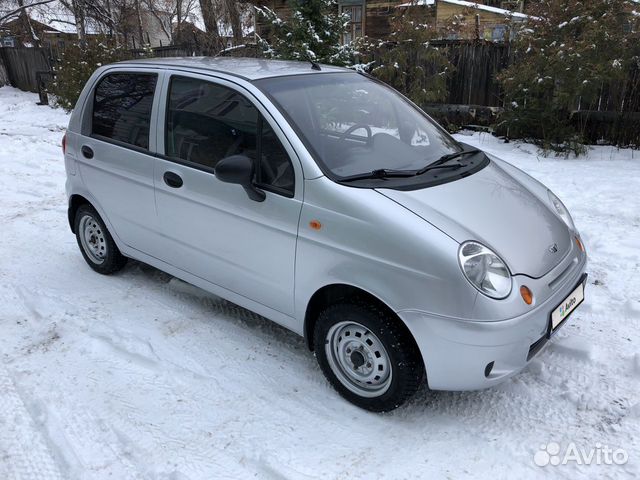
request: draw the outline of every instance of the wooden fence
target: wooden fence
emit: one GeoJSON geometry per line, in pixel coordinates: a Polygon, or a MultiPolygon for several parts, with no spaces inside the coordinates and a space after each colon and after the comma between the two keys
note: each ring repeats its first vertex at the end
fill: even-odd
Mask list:
{"type": "Polygon", "coordinates": [[[508,44],[482,41],[450,41],[433,43],[447,49],[449,59],[456,69],[448,81],[449,96],[446,104],[475,105],[494,107],[502,106],[503,95],[500,84],[496,81],[496,75],[510,64],[510,48],[508,44]]]}
{"type": "Polygon", "coordinates": [[[47,72],[51,71],[51,64],[47,49],[41,48],[0,48],[0,59],[5,67],[9,83],[15,87],[27,91],[38,92],[38,85],[39,77],[38,72],[47,72]]]}
{"type": "Polygon", "coordinates": [[[0,58],[0,86],[10,85],[9,79],[8,78],[7,71],[5,67],[1,57],[0,58]]]}

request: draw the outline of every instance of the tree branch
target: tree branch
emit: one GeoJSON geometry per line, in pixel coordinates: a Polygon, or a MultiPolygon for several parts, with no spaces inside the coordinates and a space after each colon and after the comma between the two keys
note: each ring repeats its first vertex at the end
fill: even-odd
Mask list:
{"type": "Polygon", "coordinates": [[[56,0],[43,0],[30,4],[24,5],[12,11],[11,12],[0,17],[0,25],[4,24],[5,20],[16,15],[21,13],[22,11],[35,6],[51,3],[56,0]]]}

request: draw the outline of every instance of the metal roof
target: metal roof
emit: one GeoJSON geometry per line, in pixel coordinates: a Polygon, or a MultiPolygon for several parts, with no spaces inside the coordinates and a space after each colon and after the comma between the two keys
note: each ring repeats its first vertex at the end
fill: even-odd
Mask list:
{"type": "Polygon", "coordinates": [[[156,58],[129,60],[117,63],[121,65],[152,66],[162,68],[191,69],[195,71],[209,71],[234,75],[249,80],[256,80],[265,78],[290,75],[317,74],[336,72],[354,72],[346,68],[324,65],[320,65],[322,70],[312,70],[310,62],[303,62],[247,58],[223,57],[171,57],[169,58],[156,58]]]}

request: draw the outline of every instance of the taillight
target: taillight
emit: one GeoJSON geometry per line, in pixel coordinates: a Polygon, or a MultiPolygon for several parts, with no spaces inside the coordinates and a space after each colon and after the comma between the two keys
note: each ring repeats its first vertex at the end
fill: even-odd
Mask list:
{"type": "Polygon", "coordinates": [[[63,154],[66,154],[66,135],[67,134],[63,135],[61,144],[62,148],[63,154]]]}

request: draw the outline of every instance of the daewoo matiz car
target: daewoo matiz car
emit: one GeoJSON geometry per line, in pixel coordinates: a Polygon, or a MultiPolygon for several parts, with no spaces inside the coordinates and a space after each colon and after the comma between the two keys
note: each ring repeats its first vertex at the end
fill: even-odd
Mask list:
{"type": "Polygon", "coordinates": [[[142,261],[264,316],[304,336],[330,383],[353,404],[374,411],[387,411],[404,403],[424,381],[431,390],[464,390],[491,387],[523,369],[584,299],[586,253],[577,230],[564,204],[544,186],[515,167],[484,152],[457,142],[409,100],[380,82],[351,70],[314,64],[248,59],[185,58],[132,61],[100,67],[87,83],[72,115],[64,143],[70,225],[88,265],[104,275],[121,269],[128,257],[142,261]]]}

